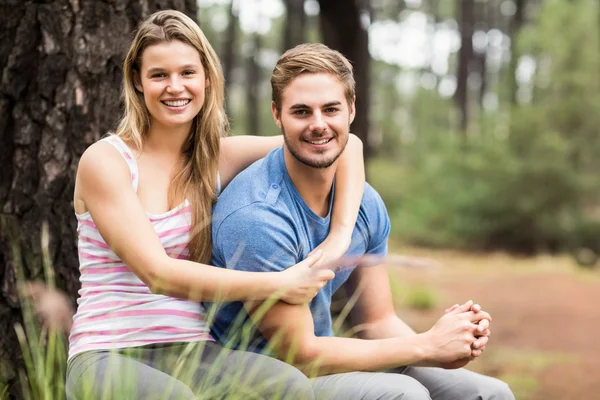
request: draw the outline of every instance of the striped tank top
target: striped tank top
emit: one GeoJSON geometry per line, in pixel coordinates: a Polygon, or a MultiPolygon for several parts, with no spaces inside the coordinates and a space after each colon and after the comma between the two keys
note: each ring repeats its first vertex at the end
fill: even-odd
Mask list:
{"type": "MultiPolygon", "coordinates": [[[[200,303],[153,293],[111,250],[100,234],[90,214],[86,213],[76,214],[81,287],[79,291],[78,305],[69,339],[69,359],[82,352],[92,350],[125,348],[159,343],[186,342],[213,340],[204,319],[205,311],[200,303]]],[[[191,212],[188,200],[164,214],[147,214],[167,254],[172,258],[186,259],[188,255],[189,232],[191,223],[191,212]]],[[[112,135],[103,139],[114,146],[124,158],[130,170],[133,189],[137,192],[139,174],[137,164],[131,150],[118,136],[112,135]]]]}

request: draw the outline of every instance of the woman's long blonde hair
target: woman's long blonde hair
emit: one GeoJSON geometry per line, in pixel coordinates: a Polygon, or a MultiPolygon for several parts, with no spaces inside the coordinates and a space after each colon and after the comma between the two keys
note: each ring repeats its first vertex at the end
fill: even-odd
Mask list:
{"type": "Polygon", "coordinates": [[[150,128],[150,114],[145,105],[143,95],[134,87],[134,72],[140,73],[143,52],[147,47],[155,44],[177,40],[194,47],[199,53],[208,83],[206,88],[204,104],[194,120],[188,137],[182,148],[183,167],[176,173],[169,187],[169,203],[172,208],[179,194],[190,200],[192,219],[192,228],[190,232],[189,259],[198,262],[209,263],[212,251],[211,230],[211,216],[213,203],[216,199],[220,138],[228,133],[229,125],[224,109],[224,80],[221,65],[217,55],[196,23],[181,12],[170,10],[155,12],[139,25],[124,62],[123,79],[124,114],[119,123],[116,134],[125,141],[132,143],[141,150],[150,128]]]}

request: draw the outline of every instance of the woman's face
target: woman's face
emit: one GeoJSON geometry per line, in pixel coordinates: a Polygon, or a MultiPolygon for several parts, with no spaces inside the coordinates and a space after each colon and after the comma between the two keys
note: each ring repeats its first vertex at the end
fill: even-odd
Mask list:
{"type": "Polygon", "coordinates": [[[209,85],[201,60],[199,52],[192,46],[177,40],[147,46],[142,55],[139,75],[134,80],[136,89],[143,93],[145,103],[151,116],[152,127],[158,125],[165,128],[190,127],[194,118],[200,111],[203,105],[205,97],[205,90],[209,85]]]}

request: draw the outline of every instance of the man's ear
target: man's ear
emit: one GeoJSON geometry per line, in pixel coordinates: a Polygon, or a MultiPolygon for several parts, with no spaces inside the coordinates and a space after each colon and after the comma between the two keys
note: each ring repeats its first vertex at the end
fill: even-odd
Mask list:
{"type": "Polygon", "coordinates": [[[355,104],[356,100],[356,96],[354,96],[350,104],[350,119],[349,123],[350,125],[353,121],[355,117],[356,113],[356,109],[355,104]]]}
{"type": "Polygon", "coordinates": [[[140,77],[139,72],[134,70],[133,73],[133,82],[136,89],[141,93],[143,93],[143,86],[142,86],[140,77]]]}
{"type": "Polygon", "coordinates": [[[277,109],[276,103],[272,101],[271,108],[273,118],[276,124],[280,129],[282,128],[281,124],[280,113],[277,109]]]}

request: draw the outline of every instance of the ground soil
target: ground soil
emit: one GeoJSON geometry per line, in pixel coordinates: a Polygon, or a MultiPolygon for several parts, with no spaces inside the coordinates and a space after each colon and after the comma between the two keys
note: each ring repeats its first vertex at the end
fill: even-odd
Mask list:
{"type": "Polygon", "coordinates": [[[541,257],[521,259],[501,254],[479,255],[452,252],[409,249],[407,253],[432,263],[418,263],[415,267],[397,266],[397,276],[408,285],[431,288],[436,297],[435,306],[428,311],[410,309],[408,299],[400,299],[401,306],[399,311],[418,330],[427,330],[448,306],[471,299],[481,304],[493,317],[491,340],[482,359],[473,363],[473,369],[503,378],[512,383],[518,399],[548,400],[559,399],[600,399],[600,270],[588,271],[579,269],[569,257],[541,257]]]}

